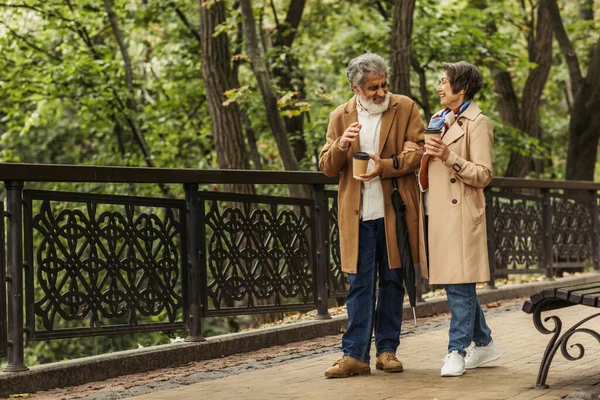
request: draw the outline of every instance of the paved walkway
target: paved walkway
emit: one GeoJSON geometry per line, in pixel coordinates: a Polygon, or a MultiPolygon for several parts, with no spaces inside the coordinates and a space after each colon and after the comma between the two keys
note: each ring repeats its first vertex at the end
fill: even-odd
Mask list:
{"type": "MultiPolygon", "coordinates": [[[[531,316],[519,311],[489,314],[488,321],[496,341],[502,352],[502,359],[457,378],[443,378],[439,376],[442,358],[446,351],[447,325],[416,335],[403,338],[398,355],[405,365],[405,372],[396,374],[386,374],[375,369],[372,359],[372,375],[340,379],[325,379],[322,372],[340,356],[334,353],[283,364],[278,366],[201,382],[131,398],[138,400],[166,399],[181,400],[204,398],[217,399],[437,399],[557,399],[584,388],[600,383],[600,346],[590,335],[580,334],[574,336],[570,344],[582,343],[586,351],[583,359],[576,361],[567,361],[558,353],[550,370],[548,381],[551,389],[541,390],[529,388],[535,382],[540,360],[549,337],[540,333],[533,327],[531,316]]],[[[593,314],[596,310],[586,307],[571,307],[556,312],[563,320],[563,331],[586,316],[593,314]]],[[[600,331],[600,318],[589,322],[588,327],[600,331]]]]}

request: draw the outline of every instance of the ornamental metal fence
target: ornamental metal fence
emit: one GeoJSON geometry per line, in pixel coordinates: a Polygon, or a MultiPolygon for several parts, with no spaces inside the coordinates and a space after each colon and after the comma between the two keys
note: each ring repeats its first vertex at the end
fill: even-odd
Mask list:
{"type": "MultiPolygon", "coordinates": [[[[7,372],[24,371],[24,337],[31,341],[153,331],[188,330],[187,341],[202,341],[202,319],[209,317],[316,310],[318,319],[328,318],[328,300],[345,297],[349,286],[346,275],[342,273],[337,218],[337,192],[333,188],[338,180],[309,172],[220,171],[12,164],[0,164],[0,178],[5,182],[6,208],[0,203],[0,299],[0,356],[8,358],[7,372]],[[179,199],[34,190],[23,189],[28,182],[97,182],[99,187],[108,183],[182,185],[185,198],[179,199]],[[311,185],[311,199],[201,191],[200,184],[311,185]]],[[[493,288],[496,276],[536,272],[551,277],[559,270],[592,266],[599,271],[598,184],[586,182],[555,182],[499,178],[485,190],[487,231],[491,278],[489,284],[493,288]]]]}

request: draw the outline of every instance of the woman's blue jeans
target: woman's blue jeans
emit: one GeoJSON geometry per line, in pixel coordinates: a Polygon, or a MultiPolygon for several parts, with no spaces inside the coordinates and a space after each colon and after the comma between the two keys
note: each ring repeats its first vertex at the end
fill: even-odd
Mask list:
{"type": "MultiPolygon", "coordinates": [[[[451,312],[451,319],[449,333],[448,353],[457,350],[463,357],[467,354],[465,350],[473,342],[478,346],[484,346],[489,344],[492,340],[491,331],[487,324],[482,310],[476,294],[476,287],[475,283],[466,283],[462,284],[447,284],[443,285],[446,291],[448,301],[451,312]]],[[[426,249],[427,257],[429,260],[428,231],[428,216],[425,216],[425,223],[426,249]]]]}
{"type": "Polygon", "coordinates": [[[346,301],[348,316],[348,327],[342,338],[342,349],[345,356],[350,356],[358,360],[368,363],[370,359],[371,336],[374,329],[377,355],[386,352],[391,352],[395,353],[399,345],[404,294],[400,269],[390,269],[388,262],[384,218],[360,222],[359,237],[358,269],[356,274],[349,274],[350,288],[346,301]],[[375,301],[377,275],[379,275],[379,290],[377,302],[375,301]]]}
{"type": "Polygon", "coordinates": [[[491,331],[486,322],[484,314],[476,294],[476,287],[475,283],[467,283],[463,284],[448,284],[444,285],[451,312],[451,319],[449,333],[448,353],[457,350],[461,355],[466,356],[466,349],[473,341],[478,346],[484,346],[489,344],[492,340],[491,331]]]}

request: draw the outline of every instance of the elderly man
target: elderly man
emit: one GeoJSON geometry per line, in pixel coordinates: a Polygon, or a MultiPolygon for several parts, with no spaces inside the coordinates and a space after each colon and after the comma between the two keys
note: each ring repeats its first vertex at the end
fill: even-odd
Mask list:
{"type": "Polygon", "coordinates": [[[326,142],[320,154],[319,166],[326,176],[339,176],[338,213],[342,270],[349,274],[350,288],[346,301],[349,323],[342,340],[343,357],[324,373],[326,377],[347,377],[358,374],[369,374],[371,335],[375,330],[376,368],[388,372],[402,372],[403,366],[396,356],[400,338],[404,292],[400,271],[400,256],[396,238],[394,209],[391,204],[392,180],[397,179],[399,191],[407,208],[406,212],[413,262],[418,263],[418,237],[417,182],[414,171],[418,169],[422,155],[424,125],[414,102],[407,97],[389,93],[387,86],[387,64],[379,55],[366,53],[350,61],[347,70],[347,78],[355,96],[331,113],[326,142]],[[367,172],[354,179],[352,155],[359,151],[368,153],[370,158],[367,172]],[[379,277],[379,292],[376,304],[375,300],[377,274],[379,277]]]}

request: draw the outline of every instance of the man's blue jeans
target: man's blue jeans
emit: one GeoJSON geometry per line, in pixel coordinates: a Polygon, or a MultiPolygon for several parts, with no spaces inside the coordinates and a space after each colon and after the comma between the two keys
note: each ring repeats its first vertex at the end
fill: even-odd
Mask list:
{"type": "Polygon", "coordinates": [[[350,288],[346,301],[348,316],[348,327],[342,338],[342,349],[345,356],[350,356],[358,360],[368,363],[370,359],[371,336],[374,328],[377,355],[386,352],[391,352],[395,353],[399,345],[404,294],[404,289],[399,269],[390,269],[388,262],[384,219],[360,221],[359,232],[358,274],[349,274],[350,288]],[[375,302],[377,274],[379,277],[379,292],[377,302],[375,302]]]}
{"type": "Polygon", "coordinates": [[[451,319],[449,333],[449,338],[448,353],[457,350],[461,355],[466,356],[466,349],[473,341],[478,346],[484,346],[489,344],[492,340],[491,331],[486,322],[485,317],[476,294],[476,287],[475,283],[467,283],[465,284],[448,284],[444,285],[451,312],[451,319]]]}

